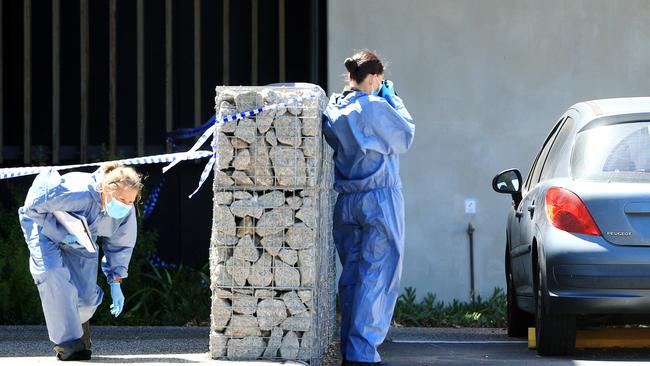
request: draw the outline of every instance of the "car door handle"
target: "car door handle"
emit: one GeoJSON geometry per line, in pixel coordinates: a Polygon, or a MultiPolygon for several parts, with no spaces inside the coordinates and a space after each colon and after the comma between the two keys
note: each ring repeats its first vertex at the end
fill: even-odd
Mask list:
{"type": "Polygon", "coordinates": [[[529,205],[527,208],[528,211],[531,215],[534,214],[535,209],[535,205],[529,205]]]}
{"type": "Polygon", "coordinates": [[[521,211],[516,211],[515,214],[516,218],[521,218],[523,216],[523,212],[521,211]]]}

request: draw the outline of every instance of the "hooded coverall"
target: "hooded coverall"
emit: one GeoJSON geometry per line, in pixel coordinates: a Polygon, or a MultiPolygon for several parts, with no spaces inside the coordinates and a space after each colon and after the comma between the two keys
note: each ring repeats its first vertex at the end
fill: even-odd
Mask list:
{"type": "Polygon", "coordinates": [[[77,340],[83,336],[82,324],[90,319],[103,299],[103,292],[97,284],[98,251],[91,253],[79,245],[70,245],[63,243],[68,232],[57,221],[51,212],[58,211],[71,212],[86,218],[93,240],[103,236],[103,257],[101,267],[109,282],[116,278],[124,278],[128,276],[127,270],[136,240],[137,232],[136,214],[134,209],[123,219],[114,219],[102,210],[99,191],[95,190],[102,173],[98,170],[94,174],[73,172],[61,176],[54,169],[39,173],[29,190],[24,206],[18,210],[20,222],[30,253],[30,271],[39,291],[50,340],[57,345],[77,340]]]}
{"type": "Polygon", "coordinates": [[[399,173],[399,154],[406,152],[411,146],[415,134],[411,116],[398,96],[387,98],[369,95],[356,89],[332,96],[323,116],[323,133],[328,143],[334,150],[335,174],[335,189],[339,194],[334,211],[333,236],[343,268],[339,283],[342,318],[341,323],[341,352],[346,360],[358,362],[381,362],[376,348],[383,342],[388,330],[399,291],[404,245],[404,206],[399,173]]]}

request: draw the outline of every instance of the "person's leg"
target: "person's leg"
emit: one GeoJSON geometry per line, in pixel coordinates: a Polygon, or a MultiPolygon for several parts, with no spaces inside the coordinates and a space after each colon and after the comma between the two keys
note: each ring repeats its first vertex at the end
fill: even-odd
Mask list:
{"type": "Polygon", "coordinates": [[[333,233],[334,240],[342,267],[342,272],[339,281],[339,297],[341,317],[340,340],[340,349],[344,359],[351,319],[351,309],[357,282],[361,232],[361,228],[355,224],[353,219],[350,214],[350,209],[352,196],[340,194],[334,210],[333,233]]]}
{"type": "Polygon", "coordinates": [[[82,324],[83,334],[82,338],[81,339],[83,343],[86,350],[90,350],[92,347],[92,342],[90,334],[89,325],[89,321],[86,321],[86,322],[82,324]]]}
{"type": "Polygon", "coordinates": [[[98,252],[91,253],[84,249],[79,248],[67,249],[63,251],[64,262],[69,269],[71,276],[71,280],[78,292],[78,310],[81,323],[86,323],[94,314],[97,308],[101,304],[103,297],[103,291],[97,284],[97,276],[99,263],[98,258],[98,252]]]}
{"type": "Polygon", "coordinates": [[[399,292],[404,246],[404,232],[403,199],[400,189],[383,189],[366,193],[359,207],[360,213],[365,219],[363,226],[362,247],[359,262],[359,284],[354,297],[352,319],[346,353],[350,361],[365,362],[381,362],[377,348],[383,341],[388,331],[399,292]]]}
{"type": "Polygon", "coordinates": [[[63,252],[63,261],[70,270],[71,280],[78,292],[78,309],[80,321],[82,322],[83,335],[81,338],[84,344],[86,350],[91,350],[91,343],[89,328],[89,321],[100,304],[103,298],[103,292],[97,284],[98,258],[98,252],[91,253],[84,249],[67,247],[63,252]]]}
{"type": "Polygon", "coordinates": [[[83,332],[78,310],[78,295],[77,290],[71,282],[70,270],[64,265],[62,253],[59,245],[53,242],[48,238],[40,234],[40,229],[32,220],[25,216],[21,216],[21,225],[30,253],[30,271],[38,289],[40,297],[50,340],[56,344],[64,344],[81,338],[83,332]]]}

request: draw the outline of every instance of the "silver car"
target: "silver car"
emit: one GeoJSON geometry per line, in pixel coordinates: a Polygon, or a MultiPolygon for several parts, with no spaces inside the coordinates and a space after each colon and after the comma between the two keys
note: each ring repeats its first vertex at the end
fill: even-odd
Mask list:
{"type": "Polygon", "coordinates": [[[533,163],[525,183],[518,169],[511,169],[498,174],[492,182],[494,191],[512,195],[512,207],[508,215],[506,234],[505,267],[508,301],[507,318],[509,336],[526,336],[528,326],[536,326],[537,352],[541,355],[557,355],[570,353],[575,345],[576,324],[587,324],[595,319],[615,320],[650,314],[650,98],[621,98],[590,101],[576,104],[565,112],[550,132],[533,163]]]}

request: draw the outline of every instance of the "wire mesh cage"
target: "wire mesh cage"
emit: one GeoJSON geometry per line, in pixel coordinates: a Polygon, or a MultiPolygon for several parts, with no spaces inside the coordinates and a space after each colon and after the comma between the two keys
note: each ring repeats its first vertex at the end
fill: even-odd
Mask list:
{"type": "MultiPolygon", "coordinates": [[[[332,189],[333,177],[332,151],[322,138],[319,118],[315,136],[295,135],[296,140],[279,139],[274,147],[290,151],[287,155],[305,155],[305,137],[313,138],[315,142],[310,158],[314,159],[314,174],[309,176],[306,169],[297,173],[298,159],[289,159],[290,164],[277,164],[277,160],[260,158],[261,165],[251,166],[256,157],[251,158],[246,168],[236,162],[237,150],[260,151],[249,146],[265,141],[277,117],[268,130],[258,128],[261,120],[257,120],[246,147],[238,141],[237,127],[231,132],[218,131],[220,139],[242,147],[235,149],[232,159],[220,158],[215,168],[215,174],[213,225],[210,254],[212,301],[210,347],[212,357],[236,360],[272,359],[299,360],[317,366],[330,343],[335,325],[335,254],[331,231],[332,225],[332,208],[335,197],[332,189]]],[[[248,93],[247,99],[254,98],[247,88],[221,90],[217,89],[217,101],[228,93],[228,100],[240,100],[238,93],[248,93]]],[[[259,96],[269,93],[255,91],[255,101],[260,102],[259,96]]],[[[241,106],[235,102],[237,109],[256,108],[254,105],[241,106]]],[[[299,91],[283,89],[287,97],[299,91]]],[[[315,105],[320,116],[322,104],[319,99],[315,105]]],[[[307,106],[303,105],[300,114],[303,118],[307,106]]],[[[291,126],[301,132],[303,126],[291,126]]],[[[306,120],[297,117],[301,124],[306,120]]]]}
{"type": "Polygon", "coordinates": [[[217,87],[215,97],[217,121],[226,116],[265,107],[269,109],[250,117],[221,124],[215,134],[218,155],[217,184],[222,187],[280,187],[303,188],[314,187],[323,182],[319,180],[323,150],[321,131],[321,114],[326,101],[324,92],[318,86],[297,88],[293,87],[217,87]]]}

